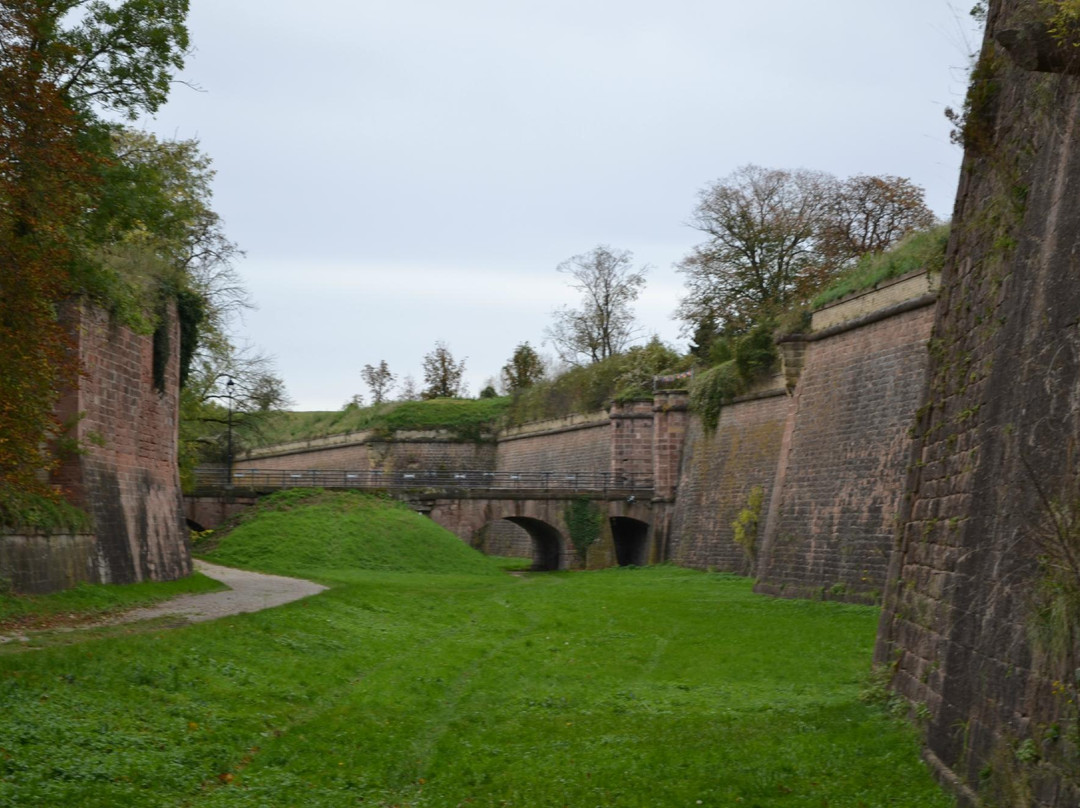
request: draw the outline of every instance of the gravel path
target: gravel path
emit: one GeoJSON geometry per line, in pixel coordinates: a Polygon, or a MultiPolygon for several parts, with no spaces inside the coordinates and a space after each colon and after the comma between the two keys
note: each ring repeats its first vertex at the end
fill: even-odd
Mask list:
{"type": "Polygon", "coordinates": [[[163,617],[174,617],[186,622],[203,622],[230,615],[258,611],[280,605],[324,591],[327,587],[302,579],[245,571],[221,566],[195,559],[195,569],[227,585],[228,591],[183,595],[155,605],[136,609],[114,616],[88,620],[78,620],[78,615],[69,615],[74,622],[62,620],[46,627],[17,630],[7,633],[0,633],[0,646],[13,642],[23,644],[30,642],[30,635],[46,631],[71,632],[88,628],[123,624],[163,617]]]}
{"type": "Polygon", "coordinates": [[[153,606],[136,609],[108,620],[104,624],[127,623],[167,616],[183,617],[190,622],[202,622],[225,616],[256,611],[274,607],[324,591],[326,587],[306,580],[234,569],[213,564],[195,559],[195,568],[200,572],[229,586],[229,591],[183,595],[153,606]]]}

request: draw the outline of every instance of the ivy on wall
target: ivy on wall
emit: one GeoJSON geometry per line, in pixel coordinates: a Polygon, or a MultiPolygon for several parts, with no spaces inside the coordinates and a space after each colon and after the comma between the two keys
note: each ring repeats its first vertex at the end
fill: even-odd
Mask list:
{"type": "Polygon", "coordinates": [[[603,522],[603,515],[594,502],[587,498],[574,499],[567,507],[564,513],[564,517],[571,540],[580,558],[584,560],[589,547],[593,545],[600,536],[603,522]]]}

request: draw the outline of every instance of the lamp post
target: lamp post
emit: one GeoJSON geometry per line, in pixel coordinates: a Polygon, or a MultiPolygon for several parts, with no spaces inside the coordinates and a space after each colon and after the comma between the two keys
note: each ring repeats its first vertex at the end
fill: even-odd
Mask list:
{"type": "Polygon", "coordinates": [[[228,402],[227,439],[227,475],[226,488],[231,491],[233,480],[233,441],[232,436],[233,398],[234,382],[232,377],[230,376],[225,386],[227,394],[228,402]]]}

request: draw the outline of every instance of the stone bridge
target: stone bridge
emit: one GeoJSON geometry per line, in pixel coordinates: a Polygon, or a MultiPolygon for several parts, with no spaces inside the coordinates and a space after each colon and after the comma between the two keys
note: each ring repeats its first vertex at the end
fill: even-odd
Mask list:
{"type": "Polygon", "coordinates": [[[486,552],[505,552],[505,542],[494,538],[512,524],[519,536],[527,537],[528,548],[519,548],[531,555],[535,570],[559,570],[656,563],[665,559],[667,503],[654,499],[652,480],[620,473],[574,472],[495,472],[484,470],[441,470],[397,472],[328,470],[238,470],[233,473],[231,487],[222,469],[207,469],[197,475],[195,493],[185,497],[185,515],[192,529],[212,528],[256,502],[259,497],[287,487],[315,487],[333,490],[360,489],[386,491],[455,534],[469,545],[486,552]],[[581,521],[582,516],[596,527],[583,536],[570,525],[581,521]]]}

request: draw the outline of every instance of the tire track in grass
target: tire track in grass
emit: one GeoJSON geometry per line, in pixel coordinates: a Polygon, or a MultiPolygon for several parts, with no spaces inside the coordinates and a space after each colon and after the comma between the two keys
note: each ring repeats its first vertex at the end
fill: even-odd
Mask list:
{"type": "Polygon", "coordinates": [[[529,613],[527,623],[518,631],[505,637],[474,658],[458,675],[449,689],[440,709],[435,711],[424,732],[413,742],[413,753],[409,756],[416,764],[409,767],[405,761],[393,778],[400,784],[396,787],[402,800],[408,800],[420,796],[429,774],[429,769],[436,749],[449,730],[449,726],[458,716],[458,709],[472,685],[473,677],[480,668],[506,649],[511,644],[534,632],[539,621],[537,614],[529,613]]]}

